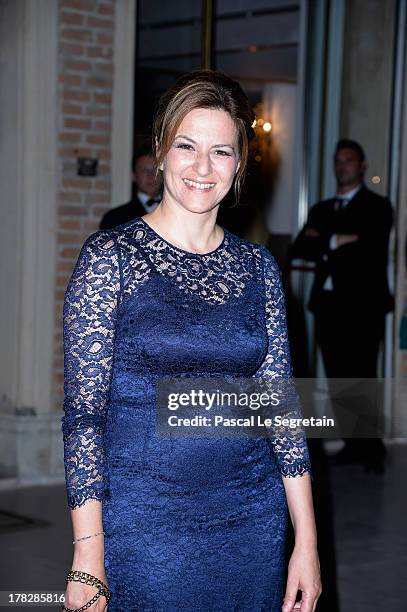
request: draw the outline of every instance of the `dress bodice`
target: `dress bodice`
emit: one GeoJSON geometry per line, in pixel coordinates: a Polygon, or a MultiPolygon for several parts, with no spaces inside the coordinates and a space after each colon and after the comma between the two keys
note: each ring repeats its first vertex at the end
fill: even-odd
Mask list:
{"type": "Polygon", "coordinates": [[[205,255],[187,253],[162,240],[142,219],[137,223],[126,247],[135,259],[144,261],[143,273],[135,277],[133,269],[125,269],[124,291],[116,333],[117,359],[113,373],[113,396],[120,396],[121,390],[116,382],[116,371],[121,371],[120,384],[129,390],[129,378],[140,376],[187,375],[231,375],[252,376],[263,360],[268,348],[268,339],[264,315],[259,305],[265,301],[259,280],[261,276],[261,260],[252,250],[243,248],[226,229],[221,246],[205,255]]]}

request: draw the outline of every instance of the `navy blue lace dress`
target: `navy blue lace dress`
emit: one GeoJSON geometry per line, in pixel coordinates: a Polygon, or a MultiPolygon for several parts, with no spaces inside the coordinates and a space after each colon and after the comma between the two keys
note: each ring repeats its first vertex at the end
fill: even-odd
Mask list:
{"type": "Polygon", "coordinates": [[[108,611],[280,612],[284,590],[287,507],[282,476],[298,477],[311,470],[305,437],[187,439],[169,440],[156,433],[155,381],[164,376],[190,376],[289,377],[291,372],[283,295],[279,270],[268,250],[238,237],[226,230],[220,246],[208,254],[192,254],[172,245],[161,237],[141,218],[113,229],[96,231],[84,243],[65,295],[64,312],[65,401],[62,422],[68,506],[75,509],[90,499],[102,500],[106,575],[113,594],[108,611]]]}

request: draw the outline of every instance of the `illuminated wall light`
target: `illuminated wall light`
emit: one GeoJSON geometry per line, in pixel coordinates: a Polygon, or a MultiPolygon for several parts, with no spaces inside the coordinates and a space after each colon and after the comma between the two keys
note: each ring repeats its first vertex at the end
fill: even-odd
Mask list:
{"type": "Polygon", "coordinates": [[[257,122],[256,118],[253,122],[251,127],[254,128],[257,126],[257,122]]]}
{"type": "Polygon", "coordinates": [[[371,182],[374,184],[379,184],[381,181],[381,177],[376,175],[371,178],[371,182]]]}
{"type": "Polygon", "coordinates": [[[257,126],[262,127],[264,123],[264,120],[260,118],[261,119],[257,119],[257,126]]]}
{"type": "Polygon", "coordinates": [[[256,162],[260,162],[262,159],[263,158],[259,155],[256,155],[254,159],[255,159],[256,162]]]}
{"type": "Polygon", "coordinates": [[[266,132],[270,132],[272,128],[272,126],[270,122],[265,122],[263,125],[263,130],[266,132]]]}

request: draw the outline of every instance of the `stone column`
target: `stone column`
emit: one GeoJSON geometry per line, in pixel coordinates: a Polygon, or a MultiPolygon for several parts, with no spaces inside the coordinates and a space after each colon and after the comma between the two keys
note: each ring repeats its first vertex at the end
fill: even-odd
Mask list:
{"type": "Polygon", "coordinates": [[[2,222],[0,226],[0,284],[2,291],[0,310],[0,476],[33,482],[63,479],[63,452],[61,427],[63,386],[62,304],[66,287],[81,246],[89,234],[97,230],[101,215],[112,205],[118,204],[130,194],[132,142],[134,58],[135,0],[0,0],[0,105],[0,182],[2,189],[2,222]],[[77,157],[89,157],[98,159],[98,174],[94,177],[77,176],[77,157]]]}
{"type": "Polygon", "coordinates": [[[0,54],[2,61],[0,94],[1,98],[0,131],[0,183],[2,187],[2,222],[0,226],[0,285],[2,289],[2,299],[0,309],[0,335],[2,339],[0,362],[0,475],[12,476],[49,475],[57,470],[51,451],[50,436],[53,428],[51,382],[54,303],[56,152],[57,21],[58,5],[52,0],[1,0],[0,5],[0,54]]]}
{"type": "MultiPolygon", "coordinates": [[[[365,177],[367,187],[384,196],[393,196],[392,206],[397,207],[396,196],[391,190],[389,169],[391,163],[394,168],[398,161],[392,157],[392,148],[393,112],[397,103],[394,93],[394,88],[397,77],[395,70],[395,52],[397,40],[397,0],[346,0],[346,7],[342,85],[341,122],[341,137],[350,138],[360,142],[366,153],[368,167],[365,177]]],[[[386,318],[386,337],[382,360],[384,376],[390,379],[397,375],[398,320],[396,308],[396,318],[390,313],[386,318]]],[[[388,276],[392,290],[396,294],[397,288],[395,281],[396,233],[399,231],[397,217],[395,214],[395,226],[390,240],[388,276]]],[[[386,393],[385,411],[387,428],[386,434],[391,434],[392,426],[397,418],[398,401],[391,393],[386,393]]]]}

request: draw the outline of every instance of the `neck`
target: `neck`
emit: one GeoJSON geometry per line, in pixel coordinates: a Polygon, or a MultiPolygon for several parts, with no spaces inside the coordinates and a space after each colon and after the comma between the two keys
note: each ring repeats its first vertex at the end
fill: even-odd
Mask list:
{"type": "Polygon", "coordinates": [[[358,181],[348,185],[341,185],[337,184],[337,193],[341,194],[345,194],[353,190],[362,185],[363,184],[359,181],[358,181]]]}
{"type": "Polygon", "coordinates": [[[163,237],[172,243],[187,251],[199,253],[205,253],[215,249],[219,245],[223,238],[221,229],[216,224],[216,219],[218,210],[218,206],[204,213],[200,213],[187,210],[169,201],[164,197],[161,202],[154,211],[145,216],[147,222],[163,237]]]}

